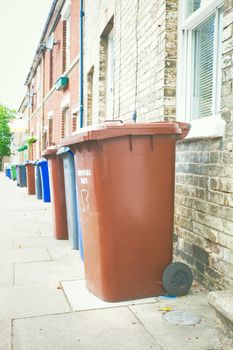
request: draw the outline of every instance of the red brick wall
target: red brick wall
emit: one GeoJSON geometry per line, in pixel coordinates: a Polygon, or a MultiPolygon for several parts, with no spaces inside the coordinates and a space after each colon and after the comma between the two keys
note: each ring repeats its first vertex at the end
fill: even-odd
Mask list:
{"type": "MultiPolygon", "coordinates": [[[[62,112],[61,103],[63,98],[68,94],[70,94],[70,111],[79,104],[79,65],[78,62],[68,74],[69,83],[67,88],[61,91],[54,90],[47,98],[44,102],[44,126],[47,131],[46,142],[46,146],[59,143],[62,136],[62,112]],[[48,117],[49,112],[53,112],[52,122],[48,117]]],[[[55,82],[63,73],[65,68],[65,58],[63,54],[65,48],[63,41],[65,25],[61,18],[60,18],[54,31],[55,42],[60,42],[54,46],[52,52],[48,50],[45,51],[44,56],[44,96],[47,96],[55,82]],[[53,65],[52,76],[51,80],[51,54],[53,58],[52,61],[53,65]]],[[[70,51],[71,64],[79,55],[79,0],[71,0],[71,53],[70,51]]],[[[41,123],[42,118],[41,113],[37,113],[32,118],[30,122],[30,130],[34,129],[34,135],[36,135],[36,129],[38,120],[41,123]]],[[[70,112],[70,123],[69,129],[71,134],[76,127],[76,118],[73,119],[70,112]]],[[[35,146],[33,146],[33,157],[35,157],[35,146]]]]}

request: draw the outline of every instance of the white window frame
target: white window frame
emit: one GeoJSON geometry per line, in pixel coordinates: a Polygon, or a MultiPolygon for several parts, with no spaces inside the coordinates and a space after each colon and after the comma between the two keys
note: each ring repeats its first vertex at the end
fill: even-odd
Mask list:
{"type": "Polygon", "coordinates": [[[69,136],[70,136],[70,121],[71,123],[70,109],[68,105],[65,109],[64,107],[63,113],[64,112],[65,123],[64,124],[64,136],[65,138],[69,136]]]}
{"type": "Polygon", "coordinates": [[[70,103],[70,93],[68,93],[62,98],[61,103],[61,109],[64,113],[65,122],[64,127],[64,137],[66,137],[70,135],[70,122],[71,118],[70,103]]]}
{"type": "MultiPolygon", "coordinates": [[[[221,80],[219,80],[221,76],[221,54],[214,63],[215,74],[218,80],[215,83],[215,87],[213,93],[213,101],[216,101],[213,115],[207,117],[191,120],[192,102],[191,93],[192,95],[193,69],[192,59],[193,32],[196,27],[201,24],[223,6],[224,4],[223,0],[209,0],[189,16],[185,19],[185,4],[187,4],[187,0],[181,0],[179,3],[178,37],[178,53],[177,76],[177,120],[190,122],[192,126],[191,130],[187,138],[220,137],[224,136],[225,126],[225,122],[221,117],[220,112],[221,90],[221,80]]],[[[218,34],[215,38],[215,45],[218,45],[218,34]]]]}
{"type": "Polygon", "coordinates": [[[37,107],[39,107],[41,103],[41,66],[39,63],[37,70],[36,84],[37,100],[37,107]]]}
{"type": "Polygon", "coordinates": [[[72,135],[75,135],[77,132],[80,126],[80,119],[79,115],[80,107],[81,106],[77,105],[73,107],[71,111],[71,115],[72,119],[76,119],[77,129],[74,131],[72,131],[72,135]]]}

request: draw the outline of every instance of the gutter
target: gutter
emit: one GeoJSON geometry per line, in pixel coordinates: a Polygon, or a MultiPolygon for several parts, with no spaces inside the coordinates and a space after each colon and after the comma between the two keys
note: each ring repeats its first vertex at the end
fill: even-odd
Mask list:
{"type": "MultiPolygon", "coordinates": [[[[55,24],[57,23],[57,18],[59,17],[62,6],[63,7],[65,0],[53,0],[53,2],[46,21],[36,52],[34,58],[24,85],[29,85],[30,82],[37,67],[41,58],[41,55],[43,51],[43,49],[41,45],[45,39],[47,33],[53,16],[55,15],[56,16],[55,20],[55,24]]],[[[53,30],[54,26],[54,25],[53,25],[49,33],[53,30]]]]}

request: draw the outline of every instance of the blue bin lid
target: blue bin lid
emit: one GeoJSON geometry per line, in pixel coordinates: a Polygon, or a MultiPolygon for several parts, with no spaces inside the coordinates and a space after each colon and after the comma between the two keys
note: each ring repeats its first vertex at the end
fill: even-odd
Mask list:
{"type": "Polygon", "coordinates": [[[73,155],[73,153],[70,149],[69,147],[60,147],[57,152],[57,155],[62,156],[67,154],[68,153],[72,155],[73,155]]]}
{"type": "Polygon", "coordinates": [[[36,164],[40,165],[48,162],[46,161],[48,160],[41,158],[43,159],[38,160],[36,164]]]}

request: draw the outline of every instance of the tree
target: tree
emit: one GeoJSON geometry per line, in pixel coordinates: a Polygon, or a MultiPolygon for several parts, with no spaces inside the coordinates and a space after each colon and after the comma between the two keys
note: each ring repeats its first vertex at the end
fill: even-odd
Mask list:
{"type": "Polygon", "coordinates": [[[10,156],[11,153],[10,148],[11,138],[11,134],[10,130],[9,123],[15,116],[15,112],[6,107],[2,105],[0,105],[0,171],[2,167],[2,161],[4,156],[10,156]]]}

